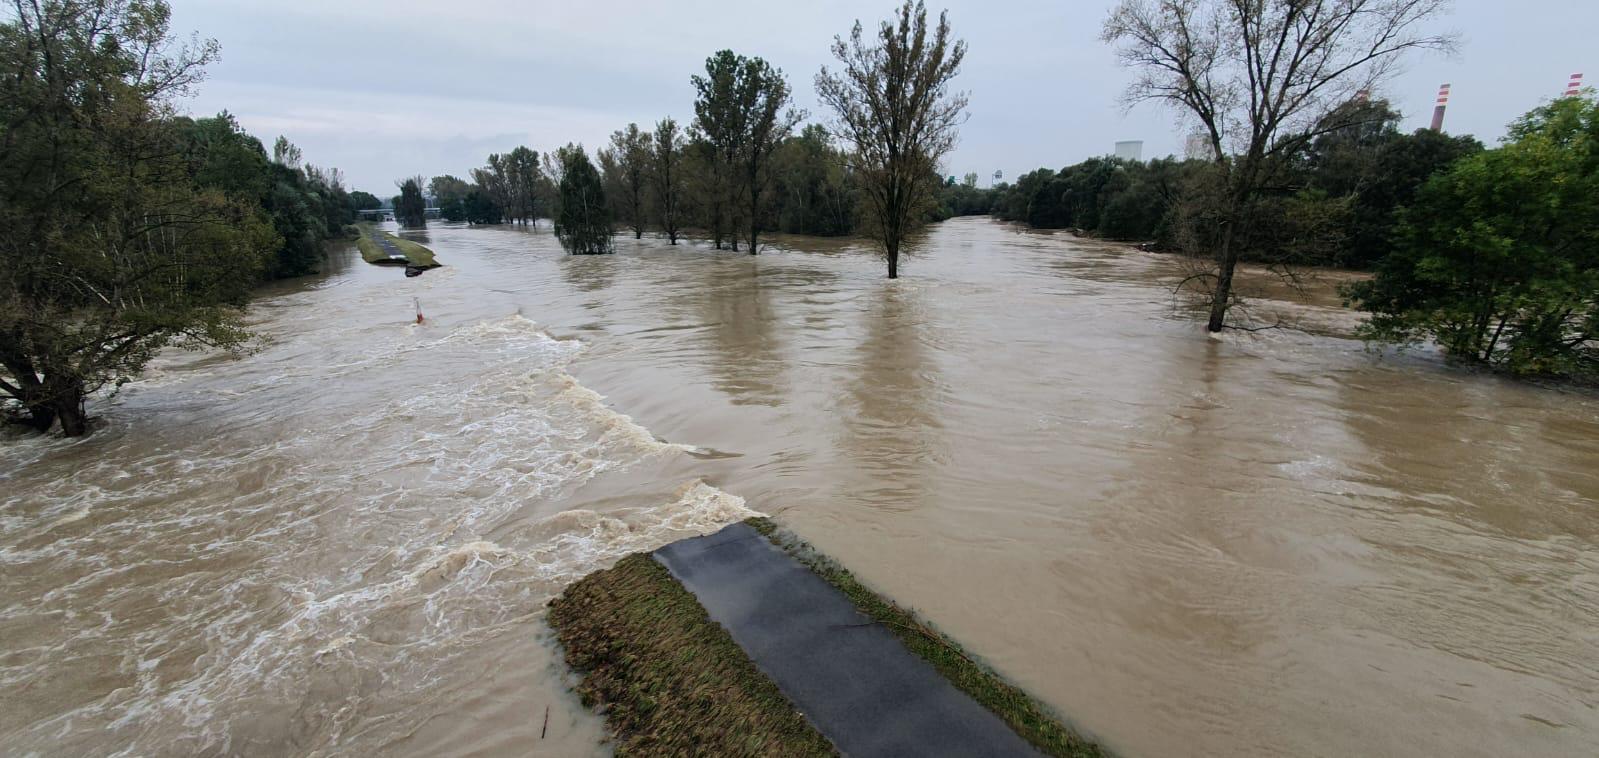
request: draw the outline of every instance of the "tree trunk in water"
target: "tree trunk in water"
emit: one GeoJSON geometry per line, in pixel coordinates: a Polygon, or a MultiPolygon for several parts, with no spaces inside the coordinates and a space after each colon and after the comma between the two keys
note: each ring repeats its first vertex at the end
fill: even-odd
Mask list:
{"type": "Polygon", "coordinates": [[[27,407],[28,415],[22,423],[38,432],[46,432],[52,427],[55,421],[55,409],[47,404],[38,404],[27,407]]]}
{"type": "Polygon", "coordinates": [[[896,241],[887,246],[888,279],[897,279],[898,245],[896,241]]]}
{"type": "Polygon", "coordinates": [[[759,189],[756,181],[757,172],[753,167],[749,177],[750,195],[749,255],[758,255],[758,245],[759,189]]]}
{"type": "Polygon", "coordinates": [[[87,433],[87,418],[84,408],[85,394],[81,383],[73,382],[56,390],[53,406],[55,417],[60,422],[63,434],[67,437],[78,437],[87,433]]]}
{"type": "Polygon", "coordinates": [[[1213,333],[1219,332],[1224,328],[1225,319],[1230,303],[1230,293],[1237,256],[1233,243],[1233,227],[1231,222],[1223,236],[1222,247],[1218,260],[1220,269],[1216,286],[1212,296],[1212,300],[1207,330],[1213,333]]]}

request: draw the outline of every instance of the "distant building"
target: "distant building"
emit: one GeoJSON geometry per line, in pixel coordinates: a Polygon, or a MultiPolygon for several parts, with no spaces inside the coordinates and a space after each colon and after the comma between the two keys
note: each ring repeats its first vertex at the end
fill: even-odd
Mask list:
{"type": "Polygon", "coordinates": [[[1205,134],[1201,132],[1195,132],[1188,136],[1185,143],[1184,156],[1186,160],[1208,160],[1213,158],[1210,142],[1205,134]]]}
{"type": "Polygon", "coordinates": [[[1130,141],[1119,141],[1115,143],[1114,155],[1116,158],[1134,161],[1141,160],[1143,142],[1138,140],[1130,141]]]}

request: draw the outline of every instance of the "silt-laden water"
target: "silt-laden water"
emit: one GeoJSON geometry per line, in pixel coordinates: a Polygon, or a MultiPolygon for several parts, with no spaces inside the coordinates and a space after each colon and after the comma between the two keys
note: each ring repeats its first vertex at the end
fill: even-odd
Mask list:
{"type": "Polygon", "coordinates": [[[544,230],[435,228],[418,235],[447,266],[412,280],[339,251],[326,275],[273,287],[250,311],[266,341],[247,358],[168,354],[145,379],[93,405],[98,431],[82,441],[6,436],[0,445],[0,738],[8,754],[583,755],[603,752],[603,725],[567,692],[569,681],[542,621],[543,604],[569,582],[622,556],[762,512],[780,519],[1119,752],[1131,755],[1593,755],[1599,747],[1599,403],[1589,394],[1529,386],[1445,366],[1432,352],[1374,353],[1349,337],[1357,317],[1337,307],[1331,272],[1300,294],[1251,276],[1259,319],[1282,317],[1299,327],[1209,340],[1169,293],[1181,270],[1173,258],[975,219],[937,224],[893,283],[870,252],[849,242],[779,238],[759,257],[619,238],[616,257],[566,257],[544,230]]]}

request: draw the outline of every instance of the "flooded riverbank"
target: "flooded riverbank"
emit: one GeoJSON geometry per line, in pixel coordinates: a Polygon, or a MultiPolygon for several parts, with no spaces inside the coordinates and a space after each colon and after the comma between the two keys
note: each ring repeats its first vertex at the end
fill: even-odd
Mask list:
{"type": "Polygon", "coordinates": [[[618,256],[565,257],[547,230],[436,228],[415,236],[451,264],[416,280],[360,264],[351,250],[327,276],[270,291],[251,312],[270,344],[243,360],[177,354],[95,411],[104,427],[81,442],[8,437],[0,446],[0,693],[0,736],[21,753],[599,753],[601,726],[568,695],[542,623],[543,603],[567,582],[624,554],[764,511],[922,614],[1105,743],[1124,754],[1572,755],[1599,752],[1599,548],[1599,401],[1447,368],[1429,353],[1377,355],[1346,336],[1356,321],[1327,295],[1261,291],[1301,328],[1211,340],[1173,307],[1174,258],[969,218],[936,225],[893,283],[870,252],[845,242],[786,238],[758,257],[618,238],[618,256]],[[417,297],[429,321],[412,325],[417,297]]]}

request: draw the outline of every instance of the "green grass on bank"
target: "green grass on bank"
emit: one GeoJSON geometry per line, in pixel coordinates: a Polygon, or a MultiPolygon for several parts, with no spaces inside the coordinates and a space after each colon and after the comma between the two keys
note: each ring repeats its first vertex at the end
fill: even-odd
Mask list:
{"type": "Polygon", "coordinates": [[[356,243],[364,260],[369,263],[384,263],[389,260],[388,255],[375,240],[381,238],[393,243],[406,258],[409,265],[421,268],[433,268],[439,266],[435,259],[434,254],[430,249],[418,243],[366,226],[356,243]]]}
{"type": "Polygon", "coordinates": [[[830,743],[822,737],[753,663],[722,627],[710,619],[696,599],[647,554],[635,554],[570,586],[550,604],[549,621],[563,647],[567,664],[582,675],[577,691],[586,706],[602,711],[614,736],[616,755],[816,756],[837,754],[830,743]]]}
{"type": "Polygon", "coordinates": [[[859,610],[894,633],[910,651],[931,663],[945,678],[1002,719],[1023,738],[1048,755],[1087,758],[1104,756],[1105,752],[1097,745],[1066,727],[1044,706],[985,666],[975,661],[955,642],[918,618],[915,614],[868,589],[847,570],[791,533],[765,518],[753,518],[745,521],[776,545],[847,596],[859,610]]]}

